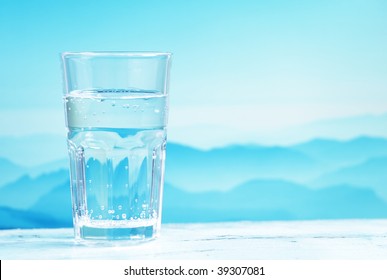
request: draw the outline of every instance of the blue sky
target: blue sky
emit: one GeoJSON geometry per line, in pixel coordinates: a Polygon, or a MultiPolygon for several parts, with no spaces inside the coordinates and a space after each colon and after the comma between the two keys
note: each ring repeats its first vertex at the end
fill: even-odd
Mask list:
{"type": "MultiPolygon", "coordinates": [[[[287,1],[283,0],[271,1],[123,1],[44,1],[0,0],[0,80],[1,88],[0,119],[1,135],[19,135],[39,133],[63,134],[62,89],[59,53],[63,51],[108,50],[146,50],[169,51],[174,53],[171,84],[170,139],[195,146],[208,147],[237,142],[276,142],[287,137],[280,132],[311,123],[340,118],[387,113],[387,30],[387,1],[287,1]],[[209,131],[217,131],[208,136],[209,131]]],[[[291,140],[295,142],[305,139],[300,135],[291,140]]],[[[339,132],[331,137],[341,137],[339,132]]]]}

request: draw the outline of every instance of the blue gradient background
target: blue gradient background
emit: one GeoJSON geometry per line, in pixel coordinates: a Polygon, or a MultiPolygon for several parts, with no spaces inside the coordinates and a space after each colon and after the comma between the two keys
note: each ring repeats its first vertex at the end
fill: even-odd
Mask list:
{"type": "MultiPolygon", "coordinates": [[[[356,0],[326,1],[148,1],[100,1],[44,1],[0,0],[0,157],[6,160],[2,173],[8,173],[9,162],[27,170],[32,182],[41,172],[33,168],[62,160],[66,157],[64,119],[63,115],[61,70],[58,53],[66,51],[121,50],[144,50],[169,51],[174,54],[171,80],[169,138],[172,154],[181,147],[189,149],[183,151],[186,159],[194,147],[198,153],[205,153],[216,162],[223,158],[210,152],[225,147],[266,147],[281,146],[301,151],[316,160],[323,160],[314,168],[322,174],[377,158],[386,156],[387,120],[387,16],[387,2],[380,0],[360,1],[356,0]],[[351,163],[343,154],[337,165],[324,169],[329,161],[315,156],[325,150],[331,151],[333,157],[350,146],[356,147],[346,155],[372,150],[372,155],[360,157],[351,163]],[[298,147],[299,143],[312,143],[316,149],[298,147]],[[322,138],[331,140],[327,142],[307,142],[322,138]]],[[[312,177],[298,180],[291,177],[259,174],[258,178],[294,181],[311,186],[312,177]]],[[[371,176],[363,170],[365,175],[354,182],[338,181],[352,186],[360,180],[367,190],[371,176]]],[[[378,191],[386,187],[383,181],[385,169],[382,162],[374,163],[380,169],[378,191]]],[[[198,191],[231,190],[232,186],[212,188],[201,183],[198,191]]],[[[172,185],[185,183],[178,177],[178,171],[170,167],[172,185]]],[[[185,191],[194,191],[195,182],[190,182],[185,186],[176,186],[185,191]]],[[[275,164],[287,156],[285,152],[270,160],[275,164]]],[[[6,185],[20,177],[16,175],[2,181],[6,185]]],[[[214,174],[220,178],[229,171],[225,166],[224,173],[214,174]]],[[[254,176],[243,177],[237,184],[245,180],[252,180],[254,176]]],[[[242,154],[236,151],[228,160],[242,154]]],[[[232,219],[246,219],[243,215],[232,219]]]]}
{"type": "MultiPolygon", "coordinates": [[[[230,142],[214,137],[206,142],[201,135],[185,137],[178,130],[188,126],[222,127],[231,142],[255,142],[262,143],[281,142],[273,131],[321,120],[371,114],[381,114],[387,112],[387,86],[385,80],[387,73],[387,30],[387,20],[384,12],[387,8],[385,1],[119,1],[13,1],[1,0],[0,19],[1,90],[2,134],[30,134],[38,132],[62,133],[57,121],[61,119],[62,101],[58,96],[62,92],[60,68],[58,54],[63,51],[104,50],[155,50],[170,51],[174,53],[173,72],[171,83],[171,132],[170,139],[202,147],[211,147],[230,142]],[[21,116],[23,110],[36,110],[40,116],[37,121],[21,116]],[[237,138],[227,134],[229,128],[242,130],[237,138]],[[43,123],[45,109],[54,116],[43,123]],[[251,130],[263,133],[251,136],[251,130]],[[236,118],[237,112],[245,112],[236,118]],[[196,114],[199,107],[201,114],[196,114]],[[12,112],[18,112],[15,117],[12,112]]],[[[289,139],[293,143],[315,135],[300,135],[289,139]]],[[[335,137],[349,137],[343,132],[336,132],[335,137]]],[[[386,135],[386,131],[372,132],[386,135]]]]}

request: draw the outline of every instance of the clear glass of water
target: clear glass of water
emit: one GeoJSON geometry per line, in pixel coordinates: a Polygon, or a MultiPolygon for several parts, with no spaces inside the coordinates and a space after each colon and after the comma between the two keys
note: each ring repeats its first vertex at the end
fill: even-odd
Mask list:
{"type": "Polygon", "coordinates": [[[64,52],[62,56],[64,79],[64,99],[70,167],[70,179],[75,236],[76,240],[149,240],[158,236],[160,230],[166,144],[166,131],[168,112],[168,85],[171,54],[155,52],[64,52]]]}

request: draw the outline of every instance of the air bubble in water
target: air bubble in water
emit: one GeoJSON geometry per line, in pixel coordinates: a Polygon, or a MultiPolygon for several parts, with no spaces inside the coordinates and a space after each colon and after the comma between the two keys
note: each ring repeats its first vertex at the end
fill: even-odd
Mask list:
{"type": "Polygon", "coordinates": [[[105,210],[105,206],[103,205],[99,207],[101,208],[100,209],[103,211],[105,210]]]}
{"type": "Polygon", "coordinates": [[[118,210],[122,210],[122,205],[118,205],[118,210]]]}
{"type": "Polygon", "coordinates": [[[126,214],[122,214],[122,218],[125,219],[126,219],[127,215],[126,214]]]}

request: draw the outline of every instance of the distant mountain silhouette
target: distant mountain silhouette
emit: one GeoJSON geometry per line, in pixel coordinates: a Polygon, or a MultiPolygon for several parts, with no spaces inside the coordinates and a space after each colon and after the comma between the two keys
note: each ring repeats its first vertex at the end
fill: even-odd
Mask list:
{"type": "Polygon", "coordinates": [[[9,159],[18,164],[22,164],[24,166],[35,166],[47,163],[67,157],[67,149],[65,136],[46,134],[38,134],[34,135],[30,135],[18,137],[10,136],[0,136],[0,157],[9,159]]]}
{"type": "Polygon", "coordinates": [[[164,205],[164,222],[206,222],[242,220],[281,220],[304,219],[331,219],[354,218],[387,218],[387,204],[370,190],[353,187],[346,185],[341,185],[319,190],[312,190],[306,187],[285,181],[267,180],[254,180],[241,185],[228,192],[188,193],[168,185],[165,186],[164,205]]]}
{"type": "Polygon", "coordinates": [[[221,191],[228,190],[237,185],[252,179],[261,178],[272,179],[270,178],[293,180],[291,181],[307,180],[314,177],[321,172],[317,161],[302,153],[289,148],[277,147],[243,146],[233,146],[205,151],[198,150],[180,145],[170,143],[167,147],[166,174],[165,180],[173,185],[183,186],[186,191],[196,192],[212,190],[217,190],[221,191]]]}
{"type": "Polygon", "coordinates": [[[362,135],[367,135],[371,137],[380,137],[387,138],[387,113],[381,114],[368,114],[344,117],[337,117],[329,119],[319,120],[303,124],[297,124],[285,127],[278,127],[274,126],[270,128],[259,125],[250,129],[243,127],[231,127],[226,124],[223,127],[216,124],[201,124],[189,125],[173,130],[170,134],[172,138],[181,143],[186,143],[207,149],[211,147],[227,146],[233,143],[260,143],[266,145],[273,145],[288,146],[318,138],[347,140],[356,138],[362,135]]]}
{"type": "MultiPolygon", "coordinates": [[[[378,137],[387,138],[387,113],[381,114],[370,114],[337,118],[327,119],[313,122],[303,125],[299,125],[281,130],[278,134],[283,139],[274,138],[273,135],[263,136],[264,139],[269,139],[270,141],[266,140],[266,143],[277,143],[290,145],[286,143],[297,143],[310,141],[310,139],[316,139],[320,138],[329,139],[354,139],[362,135],[366,135],[370,137],[378,137]]],[[[259,135],[256,134],[256,138],[259,139],[259,135]]]]}
{"type": "Polygon", "coordinates": [[[36,213],[29,210],[18,210],[7,207],[0,207],[0,229],[28,228],[52,228],[63,227],[63,223],[49,215],[40,213],[36,213]]]}
{"type": "Polygon", "coordinates": [[[38,201],[33,205],[29,209],[34,212],[39,213],[50,213],[50,215],[54,217],[61,222],[63,226],[72,226],[72,208],[70,186],[70,182],[66,180],[66,182],[55,187],[51,191],[40,197],[38,201]]]}
{"type": "MultiPolygon", "coordinates": [[[[252,179],[281,179],[305,184],[322,175],[338,169],[360,163],[373,157],[387,156],[387,139],[367,137],[360,137],[352,140],[344,141],[318,139],[288,147],[248,145],[237,145],[209,150],[201,150],[173,143],[168,143],[166,165],[166,181],[174,185],[182,186],[189,191],[228,190],[237,185],[252,179]]],[[[45,150],[46,153],[54,153],[51,158],[63,157],[63,159],[37,165],[27,168],[22,168],[2,166],[0,161],[0,172],[6,175],[2,179],[6,183],[13,181],[23,174],[35,177],[45,173],[49,173],[64,168],[68,166],[67,152],[57,148],[59,144],[52,143],[50,149],[45,150]]],[[[15,154],[16,159],[21,157],[18,145],[30,147],[29,153],[22,155],[26,158],[37,157],[30,154],[34,149],[31,144],[38,145],[39,137],[34,137],[20,138],[11,146],[13,138],[0,139],[0,144],[4,141],[9,149],[2,148],[2,152],[10,155],[9,159],[15,154]],[[32,144],[28,139],[33,139],[32,144]]],[[[43,136],[46,140],[41,141],[42,146],[47,139],[54,142],[59,140],[62,146],[64,140],[57,136],[51,139],[43,136]]],[[[48,158],[42,154],[41,159],[48,158]]]]}
{"type": "Polygon", "coordinates": [[[26,172],[26,169],[14,163],[7,159],[1,158],[0,159],[0,170],[1,174],[0,179],[0,188],[4,185],[19,178],[20,176],[26,172]]]}
{"type": "Polygon", "coordinates": [[[354,165],[375,157],[387,156],[387,139],[381,138],[359,137],[354,139],[346,141],[342,141],[325,139],[317,139],[304,143],[293,146],[292,148],[320,162],[325,165],[329,165],[331,169],[336,169],[345,166],[354,165]]]}
{"type": "MultiPolygon", "coordinates": [[[[163,218],[163,223],[210,222],[217,222],[247,220],[251,221],[270,220],[330,219],[357,218],[387,218],[387,203],[382,200],[371,190],[345,185],[341,185],[320,189],[313,190],[304,186],[280,180],[253,180],[240,185],[227,192],[211,191],[213,192],[190,193],[166,184],[164,189],[163,218]]],[[[71,226],[72,222],[70,192],[68,182],[64,182],[46,193],[27,210],[17,210],[6,207],[0,207],[0,228],[29,227],[40,227],[71,226]],[[14,220],[10,221],[14,215],[14,220]]]]}
{"type": "MultiPolygon", "coordinates": [[[[256,179],[280,179],[305,184],[329,172],[345,167],[360,163],[374,157],[387,156],[387,139],[365,137],[362,137],[347,141],[340,141],[319,139],[289,147],[266,147],[253,145],[247,146],[232,146],[204,151],[172,143],[167,146],[166,181],[173,185],[182,186],[186,191],[196,192],[212,190],[227,190],[246,181],[256,179]]],[[[363,178],[367,178],[365,172],[363,178]]]]}
{"type": "Polygon", "coordinates": [[[0,189],[0,206],[4,206],[9,207],[16,209],[27,209],[37,202],[40,198],[40,197],[49,192],[56,186],[64,182],[68,181],[69,174],[67,170],[61,170],[48,174],[44,174],[36,178],[32,178],[26,175],[22,177],[16,181],[6,185],[0,189]]]}
{"type": "Polygon", "coordinates": [[[387,202],[387,156],[385,157],[372,158],[362,163],[340,169],[326,174],[314,180],[310,184],[311,186],[323,188],[324,187],[333,185],[338,184],[348,184],[355,187],[366,187],[373,190],[383,199],[387,202]]]}
{"type": "Polygon", "coordinates": [[[68,170],[69,163],[69,159],[65,158],[66,159],[57,160],[47,163],[31,167],[28,170],[28,174],[32,177],[36,177],[41,175],[44,174],[50,173],[61,170],[68,170]]]}
{"type": "MultiPolygon", "coordinates": [[[[168,142],[167,151],[163,222],[215,222],[239,220],[281,220],[304,219],[367,218],[387,218],[387,139],[363,137],[347,141],[340,141],[319,139],[289,147],[269,147],[254,145],[236,145],[208,150],[201,150],[168,142]]],[[[17,227],[71,226],[72,222],[69,181],[69,173],[67,169],[67,158],[53,162],[28,168],[0,158],[0,171],[6,183],[0,187],[0,228],[17,227]],[[9,220],[12,215],[16,216],[13,222],[9,220]]]]}

